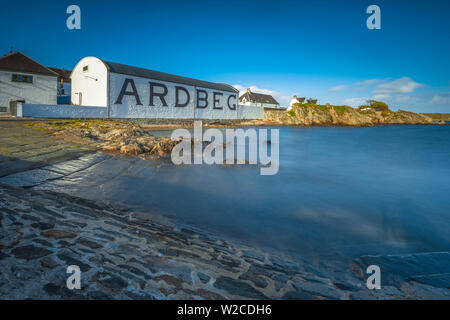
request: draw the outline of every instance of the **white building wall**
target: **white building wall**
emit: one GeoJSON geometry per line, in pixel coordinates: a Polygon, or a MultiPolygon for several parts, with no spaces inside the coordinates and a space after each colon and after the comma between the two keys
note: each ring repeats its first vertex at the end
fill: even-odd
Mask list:
{"type": "Polygon", "coordinates": [[[238,107],[238,119],[248,120],[259,119],[264,119],[264,108],[252,106],[242,105],[240,104],[238,107]]]}
{"type": "MultiPolygon", "coordinates": [[[[237,119],[237,104],[238,94],[230,92],[193,87],[187,85],[131,76],[113,73],[110,73],[109,78],[110,95],[109,99],[110,113],[110,117],[125,118],[147,118],[206,119],[237,119]],[[164,106],[160,98],[156,96],[154,98],[154,106],[150,106],[150,82],[164,84],[168,90],[165,100],[168,106],[164,106]],[[142,105],[138,105],[134,96],[124,95],[120,104],[116,103],[126,79],[133,79],[142,105]],[[175,107],[175,90],[176,85],[182,87],[188,90],[190,98],[186,107],[175,107]],[[205,109],[196,108],[196,89],[205,90],[208,94],[208,105],[205,109]],[[217,96],[218,101],[217,106],[223,109],[213,109],[213,92],[220,92],[223,96],[217,96]],[[230,95],[234,96],[230,101],[231,106],[235,105],[235,110],[230,110],[227,104],[227,100],[230,95]]],[[[186,94],[181,90],[179,98],[181,104],[186,101],[186,94]]],[[[162,92],[160,87],[156,87],[154,92],[162,92]]],[[[127,88],[127,91],[133,91],[130,83],[127,88]]],[[[199,96],[203,97],[204,93],[199,96]]]]}
{"type": "Polygon", "coordinates": [[[20,104],[20,102],[17,106],[17,117],[51,118],[107,118],[107,107],[84,106],[62,105],[29,104],[20,104]]]}
{"type": "Polygon", "coordinates": [[[57,76],[48,76],[28,73],[20,72],[0,71],[0,106],[9,108],[9,102],[12,100],[25,100],[26,103],[43,104],[56,104],[57,100],[57,76]],[[33,83],[12,82],[12,74],[28,75],[33,77],[33,83]]]}
{"type": "Polygon", "coordinates": [[[245,103],[241,102],[239,103],[242,105],[244,105],[254,107],[261,107],[262,109],[267,108],[280,108],[280,105],[277,104],[261,103],[246,101],[245,103]]]}
{"type": "Polygon", "coordinates": [[[104,63],[100,59],[93,57],[86,57],[79,61],[73,70],[71,76],[71,101],[73,105],[94,106],[101,106],[106,107],[108,101],[107,97],[108,83],[108,71],[104,63]],[[85,71],[82,69],[85,67],[89,68],[85,71]],[[81,94],[81,102],[80,99],[80,92],[81,94]]]}

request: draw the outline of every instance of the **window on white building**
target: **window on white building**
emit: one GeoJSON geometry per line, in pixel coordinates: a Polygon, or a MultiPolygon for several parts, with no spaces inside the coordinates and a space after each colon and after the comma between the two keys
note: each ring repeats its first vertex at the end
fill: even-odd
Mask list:
{"type": "Polygon", "coordinates": [[[88,65],[87,65],[83,67],[83,72],[87,72],[88,70],[88,65]]]}
{"type": "Polygon", "coordinates": [[[12,81],[14,82],[29,83],[33,83],[33,76],[17,74],[12,74],[12,81]]]}

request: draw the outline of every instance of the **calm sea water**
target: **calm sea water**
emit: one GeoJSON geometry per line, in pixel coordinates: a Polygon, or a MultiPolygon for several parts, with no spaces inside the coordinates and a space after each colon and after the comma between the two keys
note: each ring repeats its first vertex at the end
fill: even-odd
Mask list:
{"type": "Polygon", "coordinates": [[[97,200],[112,202],[173,218],[177,221],[210,231],[222,237],[228,237],[254,245],[282,251],[294,255],[322,257],[340,257],[351,258],[359,255],[443,251],[450,251],[450,126],[382,126],[370,128],[316,127],[302,128],[280,127],[280,172],[273,176],[261,176],[257,166],[177,166],[121,157],[114,157],[63,181],[58,181],[46,187],[97,200]]]}

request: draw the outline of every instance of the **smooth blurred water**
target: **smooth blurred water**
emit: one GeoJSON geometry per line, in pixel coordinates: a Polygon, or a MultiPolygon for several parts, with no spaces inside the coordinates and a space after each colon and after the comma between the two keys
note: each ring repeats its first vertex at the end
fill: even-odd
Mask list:
{"type": "Polygon", "coordinates": [[[160,214],[222,236],[244,241],[251,244],[303,256],[352,258],[359,255],[441,251],[450,251],[450,126],[380,126],[368,128],[316,127],[295,128],[280,127],[280,172],[273,176],[260,176],[258,166],[243,165],[237,166],[203,165],[177,166],[123,157],[114,157],[68,178],[42,186],[92,199],[120,204],[144,211],[160,214]]]}

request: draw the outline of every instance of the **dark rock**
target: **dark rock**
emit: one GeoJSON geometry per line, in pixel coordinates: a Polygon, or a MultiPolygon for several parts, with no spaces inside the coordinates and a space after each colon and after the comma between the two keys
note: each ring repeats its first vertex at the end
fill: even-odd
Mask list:
{"type": "Polygon", "coordinates": [[[122,278],[106,274],[100,274],[99,277],[98,282],[103,286],[107,288],[116,293],[118,292],[127,286],[127,282],[124,280],[122,278]]]}
{"type": "Polygon", "coordinates": [[[37,223],[32,223],[31,225],[32,227],[37,229],[44,230],[52,229],[54,226],[54,224],[52,224],[41,222],[35,222],[37,223]]]}
{"type": "Polygon", "coordinates": [[[126,292],[125,294],[129,297],[134,300],[155,300],[157,299],[153,296],[149,294],[145,293],[140,293],[126,292]]]}
{"type": "Polygon", "coordinates": [[[50,268],[50,269],[54,268],[59,265],[58,264],[51,256],[47,256],[47,257],[42,258],[40,262],[43,267],[50,268]]]}
{"type": "Polygon", "coordinates": [[[224,290],[230,293],[230,294],[254,299],[267,299],[267,297],[263,294],[248,284],[244,282],[228,277],[222,277],[224,276],[218,278],[214,284],[214,287],[224,290]]]}
{"type": "Polygon", "coordinates": [[[47,247],[53,247],[53,244],[45,240],[41,239],[34,239],[33,242],[40,244],[47,247]]]}
{"type": "Polygon", "coordinates": [[[63,240],[60,241],[58,241],[58,245],[60,245],[62,247],[70,247],[74,244],[67,241],[63,240]]]}
{"type": "Polygon", "coordinates": [[[111,241],[115,241],[115,238],[109,236],[104,234],[95,233],[94,235],[99,238],[104,240],[111,241]]]}
{"type": "Polygon", "coordinates": [[[77,292],[81,291],[76,289],[71,290],[66,287],[64,283],[64,285],[58,285],[51,283],[46,283],[48,284],[44,285],[43,290],[48,294],[54,296],[58,296],[63,299],[70,300],[85,300],[86,298],[82,295],[77,292]]]}
{"type": "Polygon", "coordinates": [[[265,279],[260,276],[255,275],[250,272],[246,272],[239,277],[239,279],[243,280],[247,280],[252,282],[258,287],[263,288],[267,287],[268,283],[265,279]]]}
{"type": "Polygon", "coordinates": [[[102,245],[95,242],[82,237],[78,239],[77,238],[77,242],[92,249],[96,249],[103,248],[103,246],[102,245]]]}
{"type": "Polygon", "coordinates": [[[212,277],[210,277],[207,275],[201,272],[197,272],[199,273],[197,275],[201,282],[206,283],[208,283],[211,278],[212,277]]]}
{"type": "Polygon", "coordinates": [[[26,214],[22,214],[21,217],[23,219],[33,221],[39,221],[40,219],[31,215],[26,214]]]}
{"type": "Polygon", "coordinates": [[[64,288],[60,286],[56,285],[52,283],[47,283],[43,288],[46,293],[50,295],[61,295],[64,288]]]}
{"type": "Polygon", "coordinates": [[[4,259],[5,258],[9,257],[10,256],[0,251],[0,260],[4,259]]]}
{"type": "Polygon", "coordinates": [[[305,292],[301,290],[297,290],[299,291],[290,291],[285,294],[281,299],[284,300],[315,300],[318,298],[316,298],[312,295],[309,293],[305,292]]]}
{"type": "Polygon", "coordinates": [[[139,276],[146,278],[149,278],[149,276],[144,272],[135,267],[127,265],[122,264],[117,266],[117,267],[124,269],[133,274],[139,276]]]}
{"type": "Polygon", "coordinates": [[[121,278],[125,279],[129,282],[131,281],[135,282],[142,290],[145,286],[146,282],[147,281],[143,279],[136,276],[135,275],[128,272],[119,270],[109,267],[105,266],[104,268],[103,266],[104,271],[110,274],[115,276],[119,276],[121,278]]]}
{"type": "Polygon", "coordinates": [[[14,255],[16,258],[30,260],[43,257],[52,253],[52,251],[39,247],[37,247],[33,245],[28,245],[26,246],[17,247],[11,251],[14,255]]]}
{"type": "Polygon", "coordinates": [[[32,209],[36,211],[45,213],[51,215],[51,216],[59,218],[64,219],[64,216],[51,210],[50,210],[39,204],[33,203],[32,205],[32,209]]]}
{"type": "Polygon", "coordinates": [[[275,284],[275,290],[278,291],[286,286],[288,279],[289,281],[291,277],[290,276],[286,274],[281,273],[279,274],[275,274],[277,275],[273,276],[274,286],[275,284]]]}
{"type": "Polygon", "coordinates": [[[97,291],[92,291],[87,294],[88,299],[97,300],[113,300],[113,297],[110,296],[103,292],[99,291],[95,290],[97,291]]]}
{"type": "Polygon", "coordinates": [[[256,275],[263,275],[267,277],[270,277],[274,275],[275,273],[273,269],[272,269],[270,265],[264,265],[264,266],[256,264],[253,264],[249,267],[248,272],[248,273],[256,275]]]}
{"type": "Polygon", "coordinates": [[[40,234],[45,237],[49,238],[62,239],[69,238],[73,238],[77,236],[75,233],[70,232],[62,230],[58,230],[54,229],[55,230],[42,231],[40,234]]]}
{"type": "Polygon", "coordinates": [[[351,291],[355,291],[359,288],[351,284],[347,283],[345,283],[336,281],[332,283],[339,289],[342,290],[351,291]]]}
{"type": "Polygon", "coordinates": [[[242,251],[242,254],[244,258],[248,258],[256,260],[263,262],[264,262],[264,256],[262,256],[262,255],[252,251],[242,251]]]}
{"type": "Polygon", "coordinates": [[[301,282],[295,281],[297,282],[293,282],[293,286],[297,291],[301,291],[309,293],[315,296],[320,296],[329,299],[340,299],[341,297],[337,291],[333,288],[327,285],[315,282],[311,283],[312,282],[301,282]]]}
{"type": "Polygon", "coordinates": [[[182,288],[183,281],[180,279],[171,275],[161,275],[156,277],[155,276],[155,280],[162,280],[178,289],[182,288]]]}
{"type": "Polygon", "coordinates": [[[72,265],[77,265],[83,273],[84,272],[85,272],[92,268],[88,265],[76,259],[65,254],[58,254],[57,256],[58,258],[68,264],[67,265],[67,266],[72,265]]]}
{"type": "Polygon", "coordinates": [[[217,261],[221,262],[220,263],[231,268],[234,268],[240,266],[241,263],[242,262],[229,256],[222,256],[222,259],[217,261]]]}
{"type": "Polygon", "coordinates": [[[160,253],[165,256],[178,256],[179,254],[177,250],[163,249],[159,250],[160,253]]]}
{"type": "Polygon", "coordinates": [[[272,265],[273,263],[273,268],[279,271],[284,272],[290,271],[291,272],[297,272],[299,269],[298,265],[294,263],[289,261],[285,261],[280,259],[276,257],[272,257],[271,259],[272,265]]]}
{"type": "Polygon", "coordinates": [[[213,292],[200,288],[195,293],[201,297],[206,299],[209,300],[226,300],[226,298],[221,295],[217,293],[213,292]]]}

